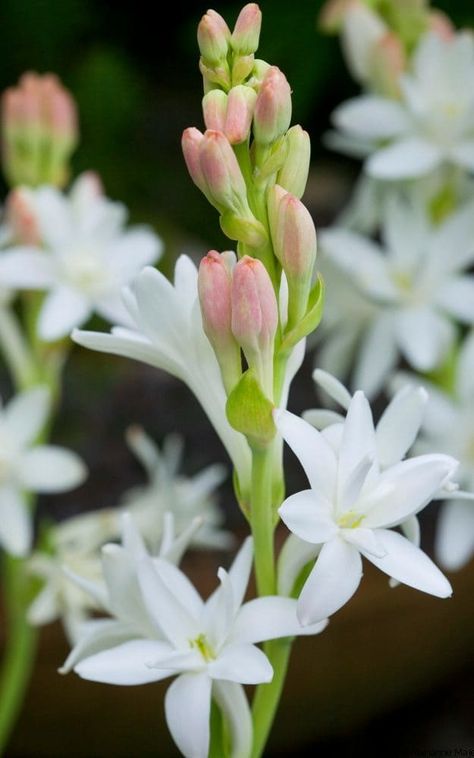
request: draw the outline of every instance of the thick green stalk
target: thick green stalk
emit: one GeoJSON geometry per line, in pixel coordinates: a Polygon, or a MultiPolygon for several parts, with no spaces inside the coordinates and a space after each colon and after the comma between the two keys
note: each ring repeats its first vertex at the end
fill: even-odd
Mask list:
{"type": "Polygon", "coordinates": [[[23,705],[24,695],[31,675],[37,639],[37,630],[29,624],[26,618],[26,610],[33,597],[32,579],[25,573],[25,561],[4,554],[4,599],[6,614],[8,618],[8,629],[6,646],[0,679],[0,755],[4,755],[14,725],[23,705]]]}
{"type": "Polygon", "coordinates": [[[250,508],[251,516],[251,527],[254,541],[255,569],[258,595],[270,595],[275,593],[275,572],[272,507],[272,451],[269,447],[264,449],[254,449],[252,460],[252,475],[250,508]]]}
{"type": "Polygon", "coordinates": [[[264,646],[264,650],[273,667],[274,673],[272,681],[267,684],[258,685],[252,704],[252,713],[254,729],[252,758],[260,758],[264,749],[276,714],[285,680],[292,646],[292,638],[285,638],[267,642],[264,646]]]}

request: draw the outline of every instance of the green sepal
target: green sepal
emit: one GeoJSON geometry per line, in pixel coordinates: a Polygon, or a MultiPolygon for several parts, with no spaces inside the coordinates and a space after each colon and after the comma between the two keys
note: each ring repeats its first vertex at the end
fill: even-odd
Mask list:
{"type": "Polygon", "coordinates": [[[308,307],[305,315],[297,325],[284,335],[280,348],[281,352],[285,353],[289,351],[305,337],[315,330],[321,320],[323,312],[325,292],[324,283],[321,275],[318,275],[318,279],[310,293],[308,301],[308,307]]]}
{"type": "Polygon", "coordinates": [[[226,405],[226,413],[228,421],[233,428],[246,436],[251,446],[259,448],[266,447],[272,440],[277,432],[273,419],[272,413],[274,406],[264,393],[253,369],[248,369],[242,376],[240,380],[229,396],[226,405]]]}
{"type": "Polygon", "coordinates": [[[240,218],[230,211],[227,211],[220,216],[220,226],[225,235],[231,239],[236,240],[254,248],[258,248],[264,245],[268,240],[264,226],[255,218],[240,218]]]}

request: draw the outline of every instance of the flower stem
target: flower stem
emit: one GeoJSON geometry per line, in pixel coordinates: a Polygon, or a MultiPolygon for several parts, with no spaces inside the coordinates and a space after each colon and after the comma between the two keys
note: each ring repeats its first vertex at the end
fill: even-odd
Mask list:
{"type": "Polygon", "coordinates": [[[264,650],[273,667],[274,673],[272,681],[267,684],[260,684],[256,690],[252,705],[252,713],[254,729],[253,736],[253,747],[251,758],[260,758],[265,747],[277,710],[286,676],[292,645],[292,638],[283,638],[267,642],[264,646],[264,650]]]}
{"type": "Polygon", "coordinates": [[[22,706],[32,669],[37,638],[37,630],[28,623],[26,616],[26,610],[33,597],[32,581],[26,573],[24,560],[4,555],[4,598],[8,621],[8,638],[0,678],[0,756],[4,753],[13,728],[22,706]]]}
{"type": "Polygon", "coordinates": [[[17,390],[26,389],[34,385],[38,381],[36,367],[29,348],[24,338],[15,316],[8,306],[0,306],[0,348],[7,364],[17,390]]]}
{"type": "Polygon", "coordinates": [[[254,542],[255,568],[257,587],[259,596],[275,594],[275,577],[272,502],[272,447],[263,449],[253,448],[252,467],[251,498],[250,508],[251,512],[251,525],[254,542]]]}

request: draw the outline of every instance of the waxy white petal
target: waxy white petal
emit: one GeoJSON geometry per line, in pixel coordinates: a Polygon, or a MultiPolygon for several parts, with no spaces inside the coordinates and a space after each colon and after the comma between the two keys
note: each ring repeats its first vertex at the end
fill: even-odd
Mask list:
{"type": "Polygon", "coordinates": [[[443,285],[437,294],[436,299],[437,303],[443,308],[452,316],[463,323],[471,324],[474,323],[474,281],[471,276],[459,276],[459,277],[448,279],[443,285]]]}
{"type": "Polygon", "coordinates": [[[422,422],[425,407],[428,400],[428,393],[421,387],[414,387],[406,386],[398,392],[384,411],[376,427],[376,443],[378,459],[382,467],[387,467],[399,462],[414,443],[422,422]]]}
{"type": "Polygon", "coordinates": [[[6,432],[16,445],[21,448],[35,441],[46,422],[50,407],[50,394],[47,387],[38,387],[15,395],[5,408],[3,412],[6,432]]]}
{"type": "Polygon", "coordinates": [[[347,411],[350,405],[352,398],[349,392],[343,384],[333,375],[321,369],[316,369],[313,373],[313,380],[335,401],[344,409],[347,411]]]}
{"type": "Polygon", "coordinates": [[[61,286],[51,291],[47,296],[40,312],[38,327],[40,337],[46,341],[54,341],[69,335],[72,330],[86,321],[91,314],[92,310],[90,302],[83,294],[65,286],[61,286]]]}
{"type": "Polygon", "coordinates": [[[230,681],[214,680],[212,686],[212,694],[223,714],[231,734],[232,758],[247,758],[251,753],[253,734],[253,729],[251,713],[245,691],[241,685],[230,681]]]}
{"type": "Polygon", "coordinates": [[[408,131],[409,121],[403,107],[395,101],[371,95],[364,95],[347,101],[338,107],[332,115],[334,125],[343,131],[365,139],[382,140],[399,136],[408,131]]]}
{"type": "Polygon", "coordinates": [[[210,733],[210,727],[209,723],[211,700],[211,678],[205,673],[192,673],[179,676],[168,688],[165,698],[165,711],[167,724],[173,738],[185,758],[207,758],[209,749],[210,733]]]}
{"type": "Polygon", "coordinates": [[[292,594],[295,583],[304,567],[309,563],[314,561],[319,552],[320,547],[302,540],[290,532],[283,546],[278,559],[278,591],[280,595],[289,596],[292,594]]]}
{"type": "Polygon", "coordinates": [[[87,475],[86,467],[77,455],[65,449],[51,445],[43,445],[31,449],[21,455],[16,465],[17,475],[22,487],[33,492],[48,493],[60,492],[77,487],[82,484],[87,475]]]}
{"type": "Polygon", "coordinates": [[[331,539],[338,532],[332,513],[331,503],[315,490],[305,490],[288,497],[279,509],[279,515],[290,531],[297,535],[301,539],[314,544],[319,544],[331,539]]]}
{"type": "Polygon", "coordinates": [[[248,602],[240,609],[232,631],[231,639],[240,642],[256,643],[277,638],[316,634],[321,632],[326,626],[326,620],[307,626],[301,626],[296,613],[297,601],[290,598],[268,596],[254,599],[248,602]]]}
{"type": "Polygon", "coordinates": [[[22,557],[27,554],[30,548],[32,540],[32,518],[28,506],[23,497],[15,488],[7,485],[4,485],[0,487],[0,543],[5,550],[15,556],[22,557]]]}
{"type": "Polygon", "coordinates": [[[410,364],[417,370],[422,372],[431,370],[440,363],[449,348],[453,343],[455,332],[454,326],[444,317],[429,306],[420,306],[406,309],[399,312],[396,319],[396,334],[401,350],[410,364]]]}
{"type": "Polygon", "coordinates": [[[207,671],[210,677],[245,684],[257,684],[271,681],[273,674],[273,669],[266,655],[252,644],[239,643],[231,644],[224,648],[217,658],[208,664],[207,671]]]}
{"type": "Polygon", "coordinates": [[[415,137],[407,137],[395,142],[388,147],[379,150],[369,157],[366,164],[367,172],[374,178],[385,180],[395,180],[417,178],[425,175],[437,167],[441,163],[442,154],[439,148],[426,140],[415,137]]]}
{"type": "Polygon", "coordinates": [[[46,252],[33,248],[16,247],[10,250],[2,251],[0,255],[0,279],[3,287],[14,289],[39,290],[49,288],[54,281],[54,269],[53,262],[46,252]]]}
{"type": "Polygon", "coordinates": [[[448,570],[453,571],[459,570],[470,560],[474,553],[474,503],[464,500],[454,500],[446,503],[443,507],[437,529],[435,548],[437,560],[448,570]]]}
{"type": "Polygon", "coordinates": [[[168,647],[164,642],[144,640],[130,640],[110,649],[104,650],[82,660],[74,666],[75,672],[84,679],[116,685],[139,685],[161,680],[173,674],[173,672],[151,668],[146,664],[151,660],[159,655],[160,651],[168,647]]]}
{"type": "Polygon", "coordinates": [[[395,324],[393,312],[389,311],[376,316],[364,335],[354,374],[353,384],[354,388],[363,390],[369,398],[376,396],[381,390],[386,379],[396,365],[398,353],[395,337],[395,324]]]}

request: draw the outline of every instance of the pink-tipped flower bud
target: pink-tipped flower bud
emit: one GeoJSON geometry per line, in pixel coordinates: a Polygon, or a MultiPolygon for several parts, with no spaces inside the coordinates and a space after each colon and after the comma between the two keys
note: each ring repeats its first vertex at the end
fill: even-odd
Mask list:
{"type": "Polygon", "coordinates": [[[446,14],[439,10],[432,10],[429,14],[428,21],[430,30],[434,33],[441,39],[444,41],[451,41],[455,35],[455,29],[450,19],[446,14]]]}
{"type": "Polygon", "coordinates": [[[191,127],[184,130],[182,137],[181,143],[183,154],[187,168],[192,180],[201,191],[205,194],[207,193],[207,187],[201,167],[200,162],[200,149],[204,136],[197,128],[191,127]]]}
{"type": "Polygon", "coordinates": [[[201,260],[198,277],[198,291],[204,330],[214,350],[220,367],[224,385],[229,394],[241,376],[241,366],[240,349],[232,333],[232,307],[231,302],[232,272],[235,265],[235,254],[229,250],[221,254],[215,251],[211,251],[201,260]]]}
{"type": "Polygon", "coordinates": [[[353,1],[344,16],[342,27],[341,43],[344,56],[349,70],[356,81],[363,84],[368,82],[372,73],[371,58],[374,47],[377,43],[389,30],[380,17],[365,4],[353,1]]]}
{"type": "Polygon", "coordinates": [[[291,90],[287,80],[283,73],[276,66],[271,66],[265,75],[256,100],[254,118],[254,134],[256,142],[263,145],[267,145],[272,143],[286,132],[290,124],[292,111],[291,90]]]}
{"type": "Polygon", "coordinates": [[[28,188],[22,187],[11,190],[6,201],[6,216],[7,222],[12,232],[15,242],[22,245],[29,245],[38,246],[41,242],[41,237],[38,217],[34,203],[33,194],[28,188]]]}
{"type": "Polygon", "coordinates": [[[229,210],[240,216],[244,216],[248,213],[247,190],[243,176],[233,150],[227,138],[222,132],[214,130],[206,130],[199,149],[201,170],[210,195],[216,206],[223,210],[229,210]]]}
{"type": "Polygon", "coordinates": [[[225,133],[225,128],[227,109],[227,104],[228,96],[223,90],[217,89],[212,89],[203,97],[202,104],[204,121],[207,129],[219,131],[225,133]]]}
{"type": "Polygon", "coordinates": [[[406,67],[406,56],[403,44],[398,36],[392,32],[387,32],[374,45],[370,59],[370,83],[375,91],[385,96],[395,98],[399,96],[400,92],[400,77],[406,67]]]}
{"type": "Polygon", "coordinates": [[[318,20],[318,24],[321,31],[327,34],[338,34],[340,30],[346,13],[348,9],[355,0],[327,0],[320,12],[318,20]]]}
{"type": "Polygon", "coordinates": [[[199,23],[197,33],[197,38],[200,51],[203,58],[206,62],[212,65],[216,65],[225,60],[228,52],[231,33],[224,19],[215,10],[208,10],[199,23]]]}
{"type": "Polygon", "coordinates": [[[297,197],[301,198],[305,190],[309,171],[311,148],[309,134],[299,125],[295,125],[289,129],[285,138],[287,149],[286,157],[282,166],[277,175],[277,183],[283,188],[297,197]]]}
{"type": "Polygon", "coordinates": [[[290,193],[286,193],[277,185],[270,189],[268,194],[269,220],[275,254],[280,262],[288,280],[289,297],[288,310],[288,323],[290,327],[295,326],[306,312],[313,278],[317,248],[315,227],[311,215],[301,201],[290,193]]]}
{"type": "Polygon", "coordinates": [[[12,185],[23,184],[33,186],[44,183],[62,186],[67,182],[69,174],[69,158],[77,143],[78,135],[76,106],[71,95],[61,84],[57,77],[51,74],[41,76],[34,73],[27,73],[22,76],[17,87],[8,89],[3,95],[2,102],[3,153],[5,174],[12,185]]]}
{"type": "Polygon", "coordinates": [[[262,18],[262,14],[258,5],[254,3],[249,3],[242,8],[235,24],[230,43],[234,51],[240,55],[246,56],[255,53],[258,47],[262,18]]]}
{"type": "Polygon", "coordinates": [[[245,256],[235,266],[232,282],[232,331],[237,341],[243,349],[248,365],[255,370],[265,392],[271,397],[273,392],[273,357],[274,339],[278,325],[278,309],[275,293],[269,274],[260,260],[245,256]]]}
{"type": "Polygon", "coordinates": [[[257,96],[253,89],[244,85],[238,85],[230,90],[227,103],[227,108],[224,131],[227,138],[231,144],[239,144],[247,140],[249,135],[257,96]]]}

